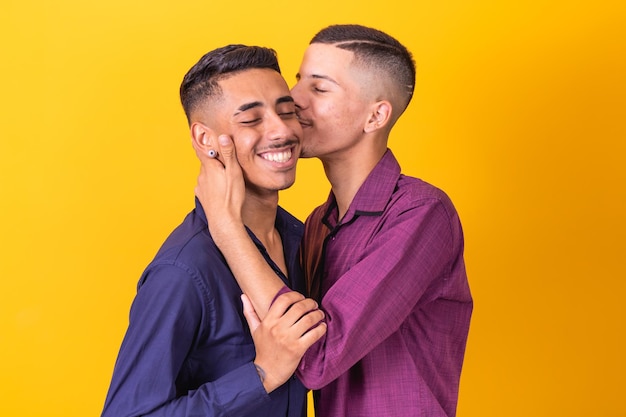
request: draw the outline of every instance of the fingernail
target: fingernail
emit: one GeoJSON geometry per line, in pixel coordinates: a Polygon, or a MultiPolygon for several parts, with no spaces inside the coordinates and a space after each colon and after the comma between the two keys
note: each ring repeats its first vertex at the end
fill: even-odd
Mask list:
{"type": "Polygon", "coordinates": [[[220,135],[218,138],[220,145],[227,145],[229,141],[229,137],[226,135],[220,135]]]}

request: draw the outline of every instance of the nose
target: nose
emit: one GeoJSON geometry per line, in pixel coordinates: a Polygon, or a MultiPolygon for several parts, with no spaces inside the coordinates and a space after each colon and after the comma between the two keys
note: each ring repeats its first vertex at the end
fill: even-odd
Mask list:
{"type": "Polygon", "coordinates": [[[292,87],[291,91],[291,95],[294,99],[297,111],[299,111],[306,108],[305,99],[305,97],[302,91],[302,87],[300,83],[300,81],[299,81],[292,87]]]}
{"type": "Polygon", "coordinates": [[[293,137],[293,131],[283,119],[277,113],[273,113],[271,117],[269,118],[267,126],[267,135],[269,139],[273,141],[278,140],[283,140],[288,138],[293,137]]]}

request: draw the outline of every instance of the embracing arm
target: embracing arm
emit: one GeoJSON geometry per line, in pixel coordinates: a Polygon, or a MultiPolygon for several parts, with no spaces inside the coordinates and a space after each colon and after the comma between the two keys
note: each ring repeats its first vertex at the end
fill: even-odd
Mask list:
{"type": "MultiPolygon", "coordinates": [[[[212,213],[214,218],[219,222],[219,227],[210,227],[213,239],[226,259],[241,289],[251,300],[255,310],[260,318],[264,319],[276,296],[285,288],[285,284],[270,267],[250,237],[242,222],[228,221],[221,217],[216,216],[212,213]]],[[[201,200],[203,207],[205,203],[201,200]]]]}
{"type": "Polygon", "coordinates": [[[249,298],[260,319],[264,318],[277,294],[285,287],[284,283],[269,266],[248,234],[242,220],[241,213],[245,192],[243,175],[236,158],[233,144],[228,136],[223,135],[218,138],[219,145],[218,152],[222,161],[210,158],[193,142],[196,153],[202,164],[196,192],[206,215],[212,237],[226,259],[231,270],[242,290],[249,298]]]}

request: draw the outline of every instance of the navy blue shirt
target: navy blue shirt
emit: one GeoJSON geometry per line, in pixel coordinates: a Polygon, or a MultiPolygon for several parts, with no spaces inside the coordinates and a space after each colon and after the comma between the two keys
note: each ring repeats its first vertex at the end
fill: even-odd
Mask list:
{"type": "MultiPolygon", "coordinates": [[[[306,389],[295,377],[268,395],[264,389],[253,363],[255,352],[253,341],[242,311],[241,291],[226,262],[210,236],[204,211],[196,198],[196,207],[167,239],[140,279],[136,296],[131,307],[129,325],[120,349],[102,416],[107,417],[150,416],[236,416],[301,417],[306,415],[306,389]]],[[[282,238],[289,279],[285,277],[269,257],[260,241],[249,232],[261,252],[286,285],[302,293],[304,288],[297,252],[303,232],[303,223],[279,207],[275,224],[282,238]]]]}

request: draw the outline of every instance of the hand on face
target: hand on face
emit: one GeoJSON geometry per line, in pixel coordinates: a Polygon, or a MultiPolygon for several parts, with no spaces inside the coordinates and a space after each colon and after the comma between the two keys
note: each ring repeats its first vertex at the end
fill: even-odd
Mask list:
{"type": "Polygon", "coordinates": [[[217,138],[213,137],[203,139],[203,146],[192,140],[193,147],[201,163],[201,167],[195,192],[202,205],[208,221],[209,229],[216,244],[222,237],[227,238],[227,227],[231,224],[242,224],[241,212],[245,198],[245,185],[242,170],[238,162],[232,139],[226,135],[221,135],[217,138]],[[209,157],[210,150],[218,153],[216,157],[209,157]],[[209,142],[214,146],[208,146],[209,142]]]}

